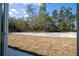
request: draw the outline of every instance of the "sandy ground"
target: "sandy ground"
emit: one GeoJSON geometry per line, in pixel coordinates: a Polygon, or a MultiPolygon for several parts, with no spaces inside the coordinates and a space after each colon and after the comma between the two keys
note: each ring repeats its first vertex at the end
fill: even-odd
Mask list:
{"type": "Polygon", "coordinates": [[[48,34],[44,33],[10,33],[9,36],[8,45],[19,48],[23,50],[31,51],[36,53],[44,55],[57,56],[75,56],[76,54],[76,32],[75,34],[73,33],[66,33],[68,34],[62,33],[58,33],[60,34],[54,33],[48,33],[50,34],[46,33],[48,34]],[[61,36],[56,36],[56,34],[59,35],[61,36]],[[61,35],[62,34],[64,35],[61,35]]]}

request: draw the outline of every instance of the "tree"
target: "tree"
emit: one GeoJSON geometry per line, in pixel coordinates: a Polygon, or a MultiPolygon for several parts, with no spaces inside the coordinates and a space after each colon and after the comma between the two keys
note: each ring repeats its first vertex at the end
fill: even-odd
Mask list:
{"type": "Polygon", "coordinates": [[[74,14],[72,13],[72,9],[73,8],[69,7],[67,8],[66,9],[66,23],[67,21],[69,31],[73,31],[75,26],[74,21],[76,20],[74,14]]]}
{"type": "Polygon", "coordinates": [[[73,16],[74,14],[72,12],[72,8],[68,7],[69,8],[63,7],[61,7],[61,9],[59,13],[59,21],[58,28],[59,26],[59,31],[73,31],[75,26],[74,25],[75,17],[73,16]],[[61,28],[62,28],[62,29],[61,30],[61,28]]]}
{"type": "Polygon", "coordinates": [[[57,10],[54,10],[52,13],[52,19],[55,19],[52,21],[57,22],[58,22],[58,14],[57,10]]]}
{"type": "Polygon", "coordinates": [[[35,13],[34,9],[35,11],[35,9],[32,5],[34,4],[28,4],[26,12],[28,15],[28,21],[30,22],[34,19],[35,13]]]}
{"type": "Polygon", "coordinates": [[[42,3],[39,8],[39,12],[37,17],[35,19],[32,24],[32,26],[34,29],[32,30],[39,31],[43,31],[44,30],[45,22],[46,24],[46,19],[48,15],[46,12],[46,4],[44,3],[42,3]]]}
{"type": "Polygon", "coordinates": [[[58,23],[58,18],[59,20],[58,15],[58,14],[57,10],[53,10],[55,11],[52,11],[52,15],[51,18],[52,20],[50,24],[51,26],[50,29],[52,28],[52,31],[57,31],[58,27],[57,29],[58,23]],[[51,24],[52,24],[53,25],[51,25],[51,24]]]}
{"type": "Polygon", "coordinates": [[[17,27],[16,26],[16,21],[15,17],[9,17],[9,31],[12,32],[16,32],[17,27]]]}
{"type": "Polygon", "coordinates": [[[35,14],[35,7],[34,9],[33,4],[28,4],[27,9],[26,11],[28,15],[29,15],[27,19],[29,20],[29,22],[24,20],[22,19],[24,18],[21,18],[9,17],[9,28],[10,32],[28,32],[30,31],[43,32],[41,31],[46,32],[63,32],[72,31],[76,30],[76,21],[77,17],[76,14],[74,14],[73,15],[72,8],[68,7],[61,7],[60,11],[55,10],[51,12],[51,15],[48,15],[50,14],[46,12],[46,8],[47,8],[45,3],[43,3],[39,6],[39,10],[38,14],[35,14]]]}
{"type": "Polygon", "coordinates": [[[46,3],[41,3],[40,8],[39,14],[40,13],[41,14],[42,13],[46,13],[46,3]]]}

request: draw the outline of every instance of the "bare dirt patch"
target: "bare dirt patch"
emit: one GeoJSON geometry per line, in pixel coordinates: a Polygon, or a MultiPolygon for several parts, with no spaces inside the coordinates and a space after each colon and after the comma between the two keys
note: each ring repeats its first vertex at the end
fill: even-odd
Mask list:
{"type": "Polygon", "coordinates": [[[75,56],[76,54],[76,38],[69,38],[55,37],[44,37],[46,36],[42,37],[44,36],[39,36],[27,35],[23,35],[19,34],[21,35],[17,34],[9,34],[9,36],[8,45],[19,48],[25,50],[31,51],[39,54],[46,55],[51,55],[51,56],[55,55],[55,56],[59,55],[62,56],[60,55],[67,56],[75,56]]]}

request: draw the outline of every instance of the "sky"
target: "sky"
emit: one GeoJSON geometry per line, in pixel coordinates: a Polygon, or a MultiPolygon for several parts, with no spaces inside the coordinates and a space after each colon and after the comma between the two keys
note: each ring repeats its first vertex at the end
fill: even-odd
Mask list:
{"type": "MultiPolygon", "coordinates": [[[[26,11],[28,3],[10,3],[9,6],[9,16],[19,18],[24,17],[28,17],[28,13],[27,15],[26,11]]],[[[46,6],[47,7],[46,10],[49,14],[50,15],[52,14],[50,13],[54,10],[58,10],[58,12],[59,12],[62,6],[67,7],[71,7],[72,8],[72,12],[75,13],[77,12],[77,9],[75,8],[77,8],[75,3],[47,3],[46,6]]],[[[39,9],[39,6],[42,4],[38,3],[33,3],[33,7],[34,7],[36,12],[38,13],[39,9]]]]}

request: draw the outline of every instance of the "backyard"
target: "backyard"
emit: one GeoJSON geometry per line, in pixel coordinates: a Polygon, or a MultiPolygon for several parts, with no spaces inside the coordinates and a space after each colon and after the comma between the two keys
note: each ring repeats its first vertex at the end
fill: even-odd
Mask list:
{"type": "Polygon", "coordinates": [[[42,55],[59,56],[57,55],[63,56],[61,55],[65,56],[63,55],[67,56],[65,55],[69,56],[72,55],[70,56],[75,56],[76,54],[76,33],[10,33],[9,36],[8,45],[12,47],[15,47],[21,49],[25,51],[29,51],[42,55]]]}
{"type": "MultiPolygon", "coordinates": [[[[71,56],[69,55],[74,56],[76,55],[76,41],[77,37],[76,33],[77,31],[77,27],[76,23],[77,19],[76,4],[74,3],[75,4],[68,3],[70,4],[66,3],[59,3],[61,4],[57,3],[53,4],[54,3],[31,3],[29,4],[25,3],[27,4],[19,3],[21,4],[15,3],[17,4],[9,4],[9,29],[8,46],[11,48],[22,51],[27,52],[25,53],[29,52],[34,55],[56,56],[71,56]]],[[[13,52],[17,53],[16,51],[13,52]]],[[[13,55],[15,55],[14,53],[13,55]]],[[[19,55],[18,53],[17,55],[19,55]]]]}

